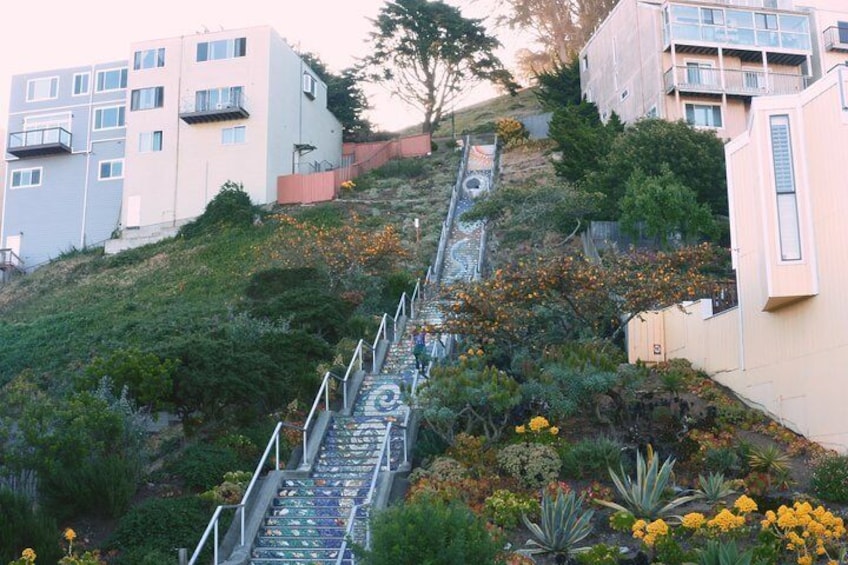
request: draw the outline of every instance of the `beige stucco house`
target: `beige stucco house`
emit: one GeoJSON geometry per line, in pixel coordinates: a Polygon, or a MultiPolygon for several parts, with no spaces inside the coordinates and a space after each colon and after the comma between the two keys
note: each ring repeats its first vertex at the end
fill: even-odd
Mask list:
{"type": "Polygon", "coordinates": [[[848,48],[848,4],[842,0],[621,0],[579,53],[582,95],[597,105],[604,120],[614,111],[627,123],[645,117],[658,117],[670,120],[684,119],[695,126],[714,129],[719,137],[729,139],[745,131],[752,99],[760,96],[798,93],[835,65],[844,62],[848,48]]]}
{"type": "Polygon", "coordinates": [[[787,426],[829,448],[848,453],[848,422],[843,411],[848,403],[848,304],[845,290],[848,285],[848,247],[845,243],[845,222],[848,217],[848,180],[843,171],[848,158],[848,68],[840,66],[799,94],[756,98],[750,106],[748,128],[726,146],[732,237],[732,254],[737,277],[738,307],[713,315],[710,299],[684,305],[685,312],[676,307],[643,315],[628,325],[629,359],[652,362],[685,357],[753,405],[761,408],[787,426]]]}

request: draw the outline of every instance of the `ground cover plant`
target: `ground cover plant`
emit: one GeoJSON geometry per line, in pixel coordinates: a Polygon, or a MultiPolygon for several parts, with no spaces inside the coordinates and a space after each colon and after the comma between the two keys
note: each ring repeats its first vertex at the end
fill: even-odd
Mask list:
{"type": "MultiPolygon", "coordinates": [[[[40,562],[136,564],[176,562],[174,547],[194,547],[214,506],[208,501],[236,496],[245,470],[251,471],[277,420],[301,421],[325,370],[347,363],[359,338],[372,339],[382,313],[395,308],[401,293],[411,291],[434,252],[460,155],[448,148],[374,174],[369,186],[346,193],[336,202],[307,207],[256,208],[237,183],[228,183],[201,216],[175,238],[108,257],[95,250],[74,254],[0,288],[0,463],[0,493],[10,499],[0,510],[6,536],[0,534],[0,564],[27,558],[21,552],[31,548],[40,562]],[[70,555],[60,529],[69,526],[78,533],[70,555]],[[292,226],[314,239],[293,245],[292,226]],[[343,234],[350,245],[338,246],[334,237],[320,238],[322,233],[343,234]]],[[[286,458],[290,450],[284,443],[280,454],[286,458]]]]}

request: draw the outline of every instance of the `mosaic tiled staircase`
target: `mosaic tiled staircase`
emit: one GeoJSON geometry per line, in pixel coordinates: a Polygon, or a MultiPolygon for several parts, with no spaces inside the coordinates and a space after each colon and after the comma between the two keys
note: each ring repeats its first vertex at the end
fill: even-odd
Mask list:
{"type": "MultiPolygon", "coordinates": [[[[296,563],[322,564],[341,563],[346,565],[354,563],[350,548],[340,557],[347,528],[347,521],[354,506],[362,504],[367,497],[382,446],[388,421],[403,423],[409,409],[403,402],[401,388],[411,386],[417,376],[408,338],[403,336],[398,342],[391,344],[380,374],[366,374],[354,400],[350,416],[334,415],[321,444],[309,478],[284,480],[255,540],[251,561],[253,565],[296,563]]],[[[480,222],[471,223],[456,221],[447,242],[444,264],[440,279],[442,285],[473,279],[477,270],[483,228],[480,222]]],[[[432,298],[420,301],[413,322],[439,326],[444,318],[442,304],[432,298]]],[[[394,426],[390,443],[390,456],[393,470],[403,460],[403,429],[394,426]]],[[[469,161],[468,171],[492,175],[492,156],[483,154],[469,161]]],[[[470,199],[462,196],[457,203],[457,218],[473,204],[470,199]]],[[[359,512],[356,519],[365,519],[364,511],[359,512]]]]}
{"type": "MultiPolygon", "coordinates": [[[[353,507],[364,502],[368,494],[389,421],[402,422],[408,409],[401,400],[401,387],[403,383],[411,384],[415,374],[414,363],[405,340],[391,345],[382,373],[365,376],[359,390],[350,416],[335,415],[322,441],[309,478],[284,480],[254,544],[251,563],[257,565],[288,563],[324,564],[337,562],[346,532],[347,522],[353,507]]],[[[403,458],[403,430],[394,428],[390,444],[390,458],[394,470],[403,458]]],[[[346,550],[341,563],[352,563],[350,548],[346,550]]]]}

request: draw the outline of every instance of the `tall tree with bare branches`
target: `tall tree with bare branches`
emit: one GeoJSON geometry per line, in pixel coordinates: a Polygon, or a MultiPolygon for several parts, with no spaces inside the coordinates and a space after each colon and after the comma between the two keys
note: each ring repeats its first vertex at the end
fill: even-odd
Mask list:
{"type": "Polygon", "coordinates": [[[494,0],[499,13],[497,19],[499,23],[513,29],[519,29],[530,33],[534,38],[538,48],[534,49],[524,48],[516,54],[521,73],[528,77],[550,69],[553,64],[558,61],[567,63],[583,47],[595,28],[617,4],[618,0],[494,0]]]}

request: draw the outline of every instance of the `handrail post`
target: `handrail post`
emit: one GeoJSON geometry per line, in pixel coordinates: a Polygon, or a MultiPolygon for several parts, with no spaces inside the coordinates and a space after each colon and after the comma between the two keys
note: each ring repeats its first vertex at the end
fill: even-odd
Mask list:
{"type": "Polygon", "coordinates": [[[303,434],[303,452],[302,457],[303,463],[305,466],[308,450],[307,427],[304,427],[303,434]]]}
{"type": "Polygon", "coordinates": [[[213,561],[214,565],[218,565],[219,561],[218,562],[218,557],[219,549],[218,551],[219,543],[219,530],[218,523],[217,520],[214,527],[214,531],[213,542],[214,542],[213,549],[213,561]]]}

